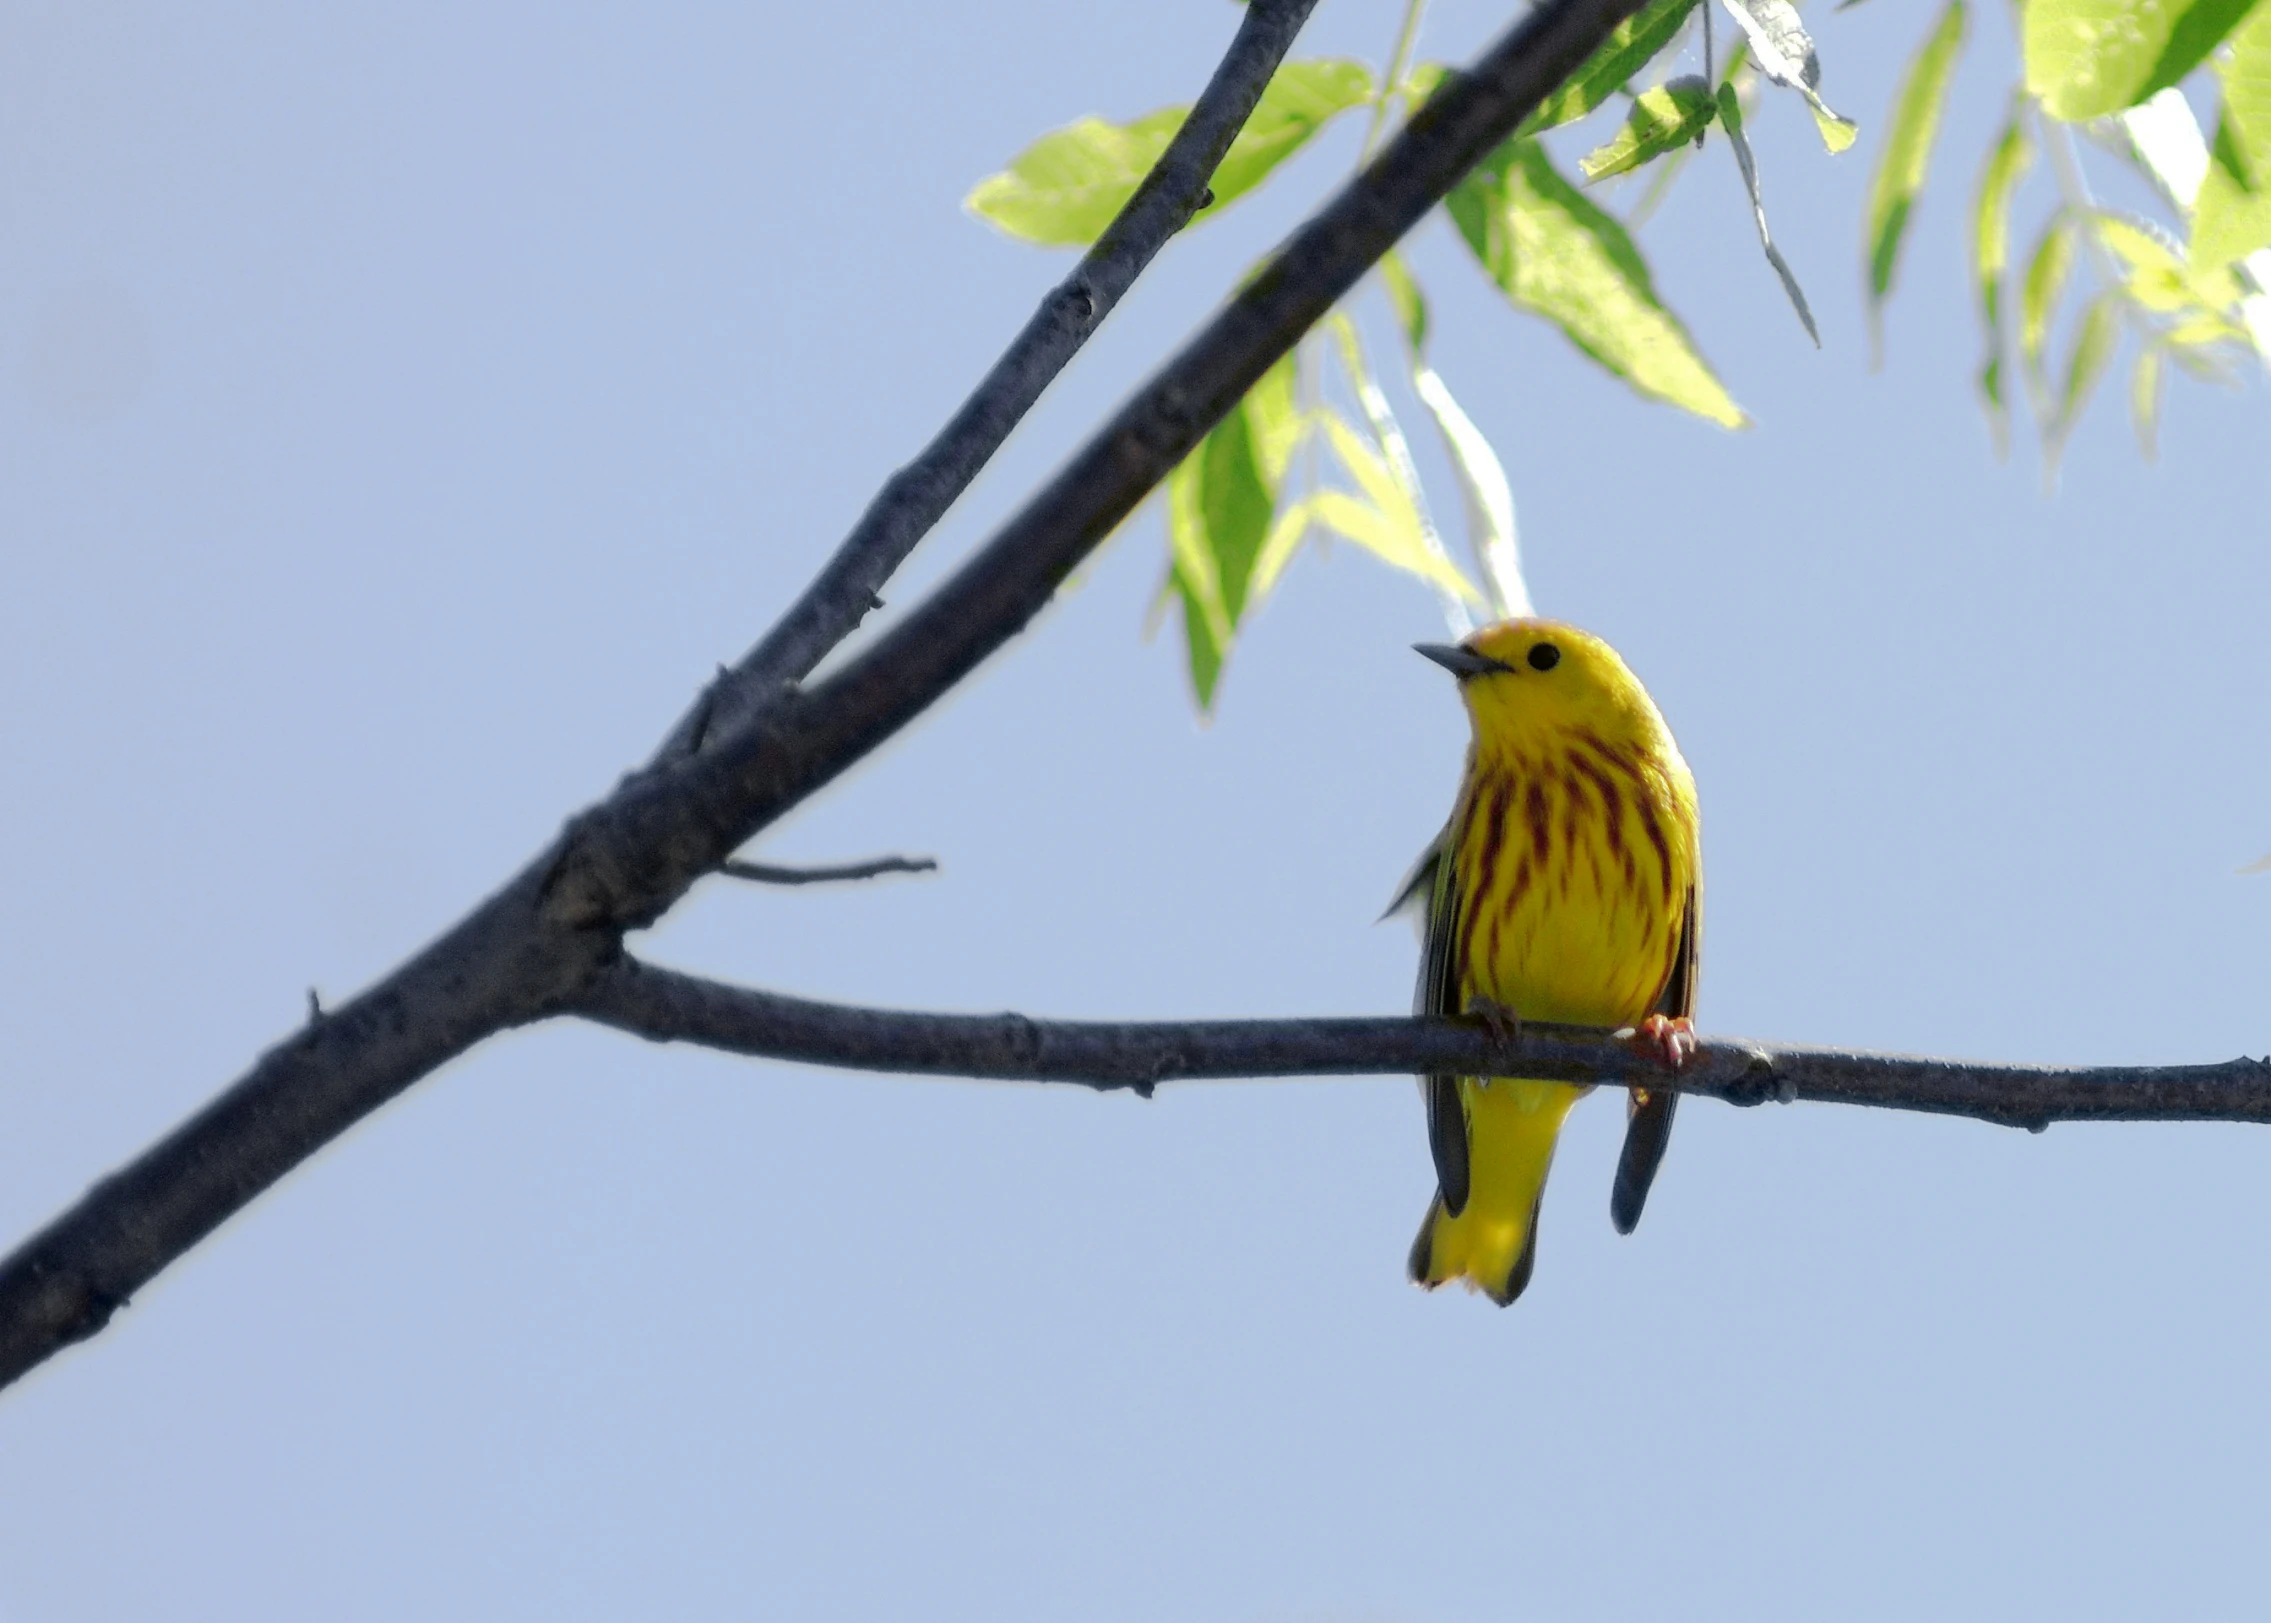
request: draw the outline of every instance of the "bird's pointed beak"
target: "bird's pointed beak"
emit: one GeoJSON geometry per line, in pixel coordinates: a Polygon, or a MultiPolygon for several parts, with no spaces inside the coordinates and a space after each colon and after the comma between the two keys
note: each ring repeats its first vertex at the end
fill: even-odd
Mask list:
{"type": "Polygon", "coordinates": [[[1508,671],[1513,668],[1502,662],[1460,645],[1450,644],[1423,643],[1414,645],[1414,650],[1448,670],[1462,680],[1487,673],[1508,671]]]}

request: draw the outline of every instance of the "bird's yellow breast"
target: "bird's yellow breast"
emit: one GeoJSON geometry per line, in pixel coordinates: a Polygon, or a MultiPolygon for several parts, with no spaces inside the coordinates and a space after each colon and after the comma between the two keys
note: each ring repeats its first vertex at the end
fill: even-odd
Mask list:
{"type": "Polygon", "coordinates": [[[1613,1027],[1633,1024],[1648,1015],[1671,975],[1687,898],[1697,873],[1698,841],[1692,781],[1670,738],[1614,739],[1588,727],[1537,730],[1517,743],[1479,736],[1456,820],[1453,858],[1463,906],[1458,947],[1462,1005],[1485,998],[1527,1019],[1613,1027]]]}

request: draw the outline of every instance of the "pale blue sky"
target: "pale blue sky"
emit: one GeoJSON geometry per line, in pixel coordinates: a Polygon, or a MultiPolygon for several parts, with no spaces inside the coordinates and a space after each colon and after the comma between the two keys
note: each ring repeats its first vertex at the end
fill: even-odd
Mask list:
{"type": "MultiPolygon", "coordinates": [[[[1617,1239],[1604,1210],[1620,1110],[1580,1106],[1549,1192],[1536,1283],[1514,1310],[1407,1287],[1400,1265],[1432,1180],[1407,1080],[1190,1085],[1153,1100],[752,1065],[563,1027],[484,1047],[325,1152],[149,1289],[105,1334],[0,1397],[0,1619],[799,1618],[1374,1620],[2228,1616],[2261,1603],[2269,1139],[2243,1127],[1996,1129],[1837,1108],[1689,1106],[1641,1232],[1617,1239]]],[[[195,1106],[298,1020],[309,984],[342,998],[444,926],[653,743],[712,665],[743,650],[1065,267],[962,216],[963,191],[1045,127],[1188,97],[1233,25],[1223,0],[1121,6],[171,7],[109,1],[0,7],[0,822],[12,896],[0,959],[0,1237],[12,1243],[195,1106]]],[[[2052,499],[2029,451],[1998,465],[1968,393],[1977,342],[1960,255],[1971,177],[2011,76],[2006,24],[1982,9],[1877,376],[1868,372],[1856,246],[1870,140],[1832,163],[1793,104],[1758,117],[1769,205],[1828,343],[1809,348],[1761,263],[1727,154],[1708,150],[1645,235],[1660,281],[1759,426],[1733,437],[1634,399],[1483,286],[1438,222],[1414,248],[1437,299],[1437,364],[1508,462],[1540,605],[1610,636],[1656,692],[1700,779],[1710,891],[1700,1022],[1707,1031],[1989,1057],[2143,1062],[2265,1052],[2268,881],[2232,872],[2271,847],[2263,393],[2174,388],[2159,467],[2140,464],[2115,397],[2085,423],[2052,499]]],[[[1147,515],[979,679],[761,847],[781,859],[933,852],[938,877],[802,894],[709,885],[643,949],[672,962],[822,996],[1068,1014],[1393,1012],[1409,997],[1410,932],[1372,919],[1449,804],[1464,727],[1444,677],[1406,649],[1441,629],[1429,594],[1345,548],[1300,562],[1229,671],[1216,724],[1194,724],[1172,636],[1140,636],[1163,545],[1147,515]]],[[[903,603],[996,521],[1353,159],[1353,120],[1239,210],[1176,244],[888,597],[903,603]]],[[[1887,0],[1819,20],[1830,96],[1874,131],[1926,8],[1887,0]]],[[[1392,7],[1326,0],[1301,49],[1383,56],[1392,7]]],[[[1429,53],[1467,55],[1507,9],[1437,0],[1429,53]]]]}

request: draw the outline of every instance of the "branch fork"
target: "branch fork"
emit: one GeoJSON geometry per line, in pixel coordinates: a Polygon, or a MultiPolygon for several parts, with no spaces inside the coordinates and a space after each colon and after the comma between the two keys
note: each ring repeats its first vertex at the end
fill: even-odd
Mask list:
{"type": "MultiPolygon", "coordinates": [[[[1474,1024],[1409,1019],[1108,1023],[853,1009],[724,985],[638,963],[623,953],[623,933],[654,922],[705,874],[735,872],[731,854],[921,714],[1025,626],[1061,584],[1269,368],[1480,160],[1597,49],[1640,0],[1542,0],[1466,71],[1453,74],[1401,132],[957,573],[823,679],[811,675],[880,602],[880,590],[1188,215],[1315,2],[1250,0],[1223,61],[1153,173],[928,448],[890,480],[817,579],[747,656],[709,683],[652,757],[460,921],[370,989],[303,1025],[214,1100],[0,1261],[0,1386],[95,1331],[144,1284],[321,1147],[426,1075],[499,1031],[567,1013],[650,1038],[834,1066],[1075,1083],[1147,1093],[1161,1082],[1209,1077],[1455,1072],[1592,1080],[1642,1063],[1611,1036],[1531,1024],[1504,1043],[1474,1024]]],[[[1937,1111],[2027,1127],[2068,1119],[2271,1121],[2271,1061],[2097,1072],[1998,1066],[1715,1041],[1652,1084],[1744,1102],[1822,1100],[1937,1111]]]]}

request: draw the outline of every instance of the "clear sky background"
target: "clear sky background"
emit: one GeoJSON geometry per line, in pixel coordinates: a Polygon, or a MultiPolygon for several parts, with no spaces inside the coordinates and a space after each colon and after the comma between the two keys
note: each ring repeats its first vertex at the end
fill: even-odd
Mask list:
{"type": "MultiPolygon", "coordinates": [[[[561,1027],[490,1044],[378,1114],[169,1271],[102,1335],[0,1396],[0,1620],[753,1618],[1389,1620],[2230,1616],[2261,1605],[2271,1139],[2248,1127],[2059,1127],[2040,1137],[1891,1112],[1690,1104],[1640,1233],[1619,1240],[1605,1214],[1620,1106],[1578,1108],[1548,1196],[1536,1283],[1514,1310],[1406,1285],[1401,1262],[1432,1180],[1408,1080],[1198,1084],[1135,1098],[759,1065],[561,1027]]],[[[1120,5],[178,6],[104,0],[0,8],[0,838],[0,1235],[12,1244],[197,1105],[301,1019],[307,987],[343,999],[450,922],[651,746],[709,669],[747,647],[1067,266],[964,217],[963,192],[1046,127],[1189,98],[1235,23],[1223,0],[1120,5]]],[[[1761,262],[1727,152],[1715,143],[1643,235],[1663,286],[1758,425],[1734,436],[1635,398],[1486,287],[1438,220],[1414,247],[1437,298],[1436,362],[1508,463],[1539,604],[1609,636],[1655,691],[1700,780],[1710,892],[1700,1018],[1705,1031],[1993,1058],[2132,1063],[2266,1052],[2267,881],[2233,871],[2271,848],[2264,392],[2173,388],[2160,465],[2140,462],[2115,394],[2090,414],[2053,497],[2030,448],[1999,464],[1968,391],[1978,343],[1962,266],[1970,180],[2013,73],[2007,19],[1981,7],[1876,375],[1859,305],[1859,204],[1894,75],[1931,13],[1887,0],[1818,20],[1829,93],[1871,132],[1834,162],[1786,97],[1757,118],[1770,209],[1824,326],[1814,352],[1761,262]]],[[[1407,648],[1442,631],[1430,594],[1346,547],[1300,562],[1235,656],[1213,726],[1195,722],[1173,634],[1141,635],[1164,546],[1149,512],[977,680],[761,845],[781,860],[936,853],[939,876],[799,894],[708,884],[641,951],[757,984],[894,1004],[1099,1016],[1394,1012],[1407,1006],[1413,939],[1373,918],[1450,803],[1465,727],[1446,679],[1407,648]]],[[[901,605],[992,526],[1354,159],[1351,119],[1247,204],[1174,245],[888,597],[901,605]]],[[[1300,49],[1382,58],[1396,23],[1386,0],[1326,0],[1300,49]]],[[[1424,54],[1465,58],[1509,8],[1438,0],[1424,54]]]]}

